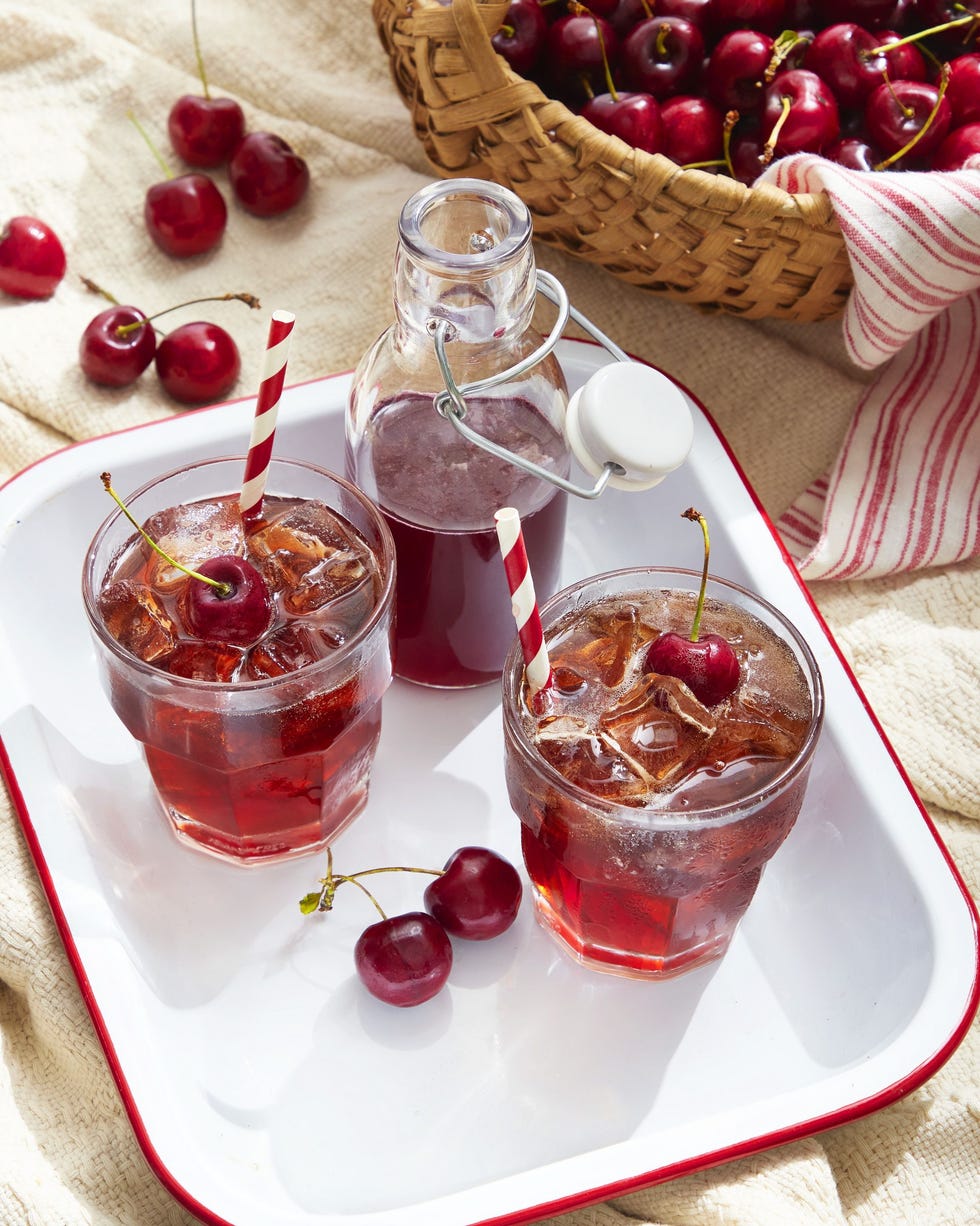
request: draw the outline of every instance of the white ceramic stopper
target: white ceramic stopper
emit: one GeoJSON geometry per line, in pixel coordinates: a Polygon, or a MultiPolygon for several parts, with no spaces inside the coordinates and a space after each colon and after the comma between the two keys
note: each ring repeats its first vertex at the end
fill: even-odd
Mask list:
{"type": "Polygon", "coordinates": [[[565,433],[571,450],[584,471],[598,477],[610,461],[622,467],[624,473],[610,477],[609,487],[637,491],[651,488],[683,463],[692,447],[694,426],[688,401],[679,388],[662,373],[639,362],[626,361],[602,367],[571,398],[567,407],[565,433]]]}

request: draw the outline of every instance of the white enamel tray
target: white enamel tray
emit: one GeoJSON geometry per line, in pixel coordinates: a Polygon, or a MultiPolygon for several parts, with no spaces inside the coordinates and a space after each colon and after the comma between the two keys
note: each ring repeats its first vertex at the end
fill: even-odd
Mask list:
{"type": "MultiPolygon", "coordinates": [[[[697,566],[701,539],[679,516],[692,503],[710,517],[713,570],[756,588],[793,617],[813,646],[826,679],[827,719],[803,815],[770,867],[729,954],[720,965],[660,985],[624,981],[579,969],[534,923],[528,898],[510,932],[486,944],[458,943],[449,988],[423,1007],[399,1011],[369,998],[353,975],[352,944],[375,913],[356,889],[341,890],[333,914],[303,918],[296,904],[324,871],[320,857],[248,871],[224,865],[176,843],[157,812],[141,757],[100,691],[78,587],[86,543],[109,508],[98,474],[107,468],[121,492],[189,459],[244,450],[254,401],[245,399],[73,446],[22,472],[0,491],[0,761],[63,941],[140,1145],[165,1187],[206,1223],[239,1226],[444,1226],[526,1223],[842,1123],[884,1106],[920,1085],[952,1052],[969,1025],[978,1001],[977,915],[970,898],[725,444],[699,406],[691,461],[649,494],[605,493],[595,504],[572,499],[564,579],[635,563],[697,566]]],[[[458,845],[487,843],[520,864],[518,826],[505,797],[497,687],[443,694],[396,682],[385,701],[384,728],[368,809],[334,847],[339,872],[398,862],[438,868],[458,845]]],[[[341,469],[347,375],[287,389],[280,408],[276,450],[341,469]]],[[[375,880],[385,910],[417,909],[424,877],[395,873],[375,880]]],[[[573,388],[607,358],[594,345],[564,341],[559,352],[573,388]]]]}

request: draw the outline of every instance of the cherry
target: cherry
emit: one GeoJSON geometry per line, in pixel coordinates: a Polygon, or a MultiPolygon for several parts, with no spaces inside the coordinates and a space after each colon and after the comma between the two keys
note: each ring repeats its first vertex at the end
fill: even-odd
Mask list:
{"type": "Polygon", "coordinates": [[[711,52],[705,74],[708,95],[722,110],[735,109],[742,115],[759,110],[763,101],[766,72],[772,59],[774,48],[773,40],[766,35],[750,30],[736,30],[723,35],[711,52]]]}
{"type": "Polygon", "coordinates": [[[650,646],[644,664],[646,671],[672,676],[685,683],[698,700],[706,706],[713,706],[728,698],[736,689],[740,680],[740,665],[733,648],[723,637],[715,634],[699,635],[708,573],[710,544],[706,519],[692,507],[681,516],[700,524],[704,541],[704,561],[701,581],[690,638],[671,631],[661,634],[650,646]]]}
{"type": "Polygon", "coordinates": [[[980,155],[980,122],[972,122],[964,125],[949,132],[937,149],[931,160],[931,169],[939,171],[946,171],[962,169],[969,158],[980,155]]]}
{"type": "Polygon", "coordinates": [[[416,911],[384,919],[371,925],[362,932],[355,945],[354,958],[357,974],[369,992],[383,1002],[400,1007],[416,1006],[432,998],[442,989],[451,971],[453,958],[451,942],[443,927],[429,913],[416,911]]]}
{"type": "Polygon", "coordinates": [[[220,555],[203,561],[197,568],[196,576],[215,581],[217,585],[191,580],[184,589],[181,600],[182,612],[186,628],[197,638],[222,642],[244,647],[254,645],[270,627],[273,614],[273,607],[268,588],[261,574],[249,561],[236,555],[220,555]]]}
{"type": "Polygon", "coordinates": [[[501,27],[490,39],[494,49],[505,58],[516,73],[526,76],[535,68],[544,45],[548,27],[548,22],[538,0],[511,0],[501,27]]]}
{"type": "Polygon", "coordinates": [[[232,337],[220,326],[204,321],[195,321],[181,326],[169,333],[157,346],[155,361],[156,371],[165,389],[175,399],[186,404],[202,404],[219,400],[231,390],[238,378],[241,365],[239,352],[232,337]]]}
{"type": "Polygon", "coordinates": [[[0,290],[12,296],[28,299],[41,299],[51,297],[66,272],[66,258],[61,242],[51,227],[41,220],[31,216],[15,216],[9,220],[0,235],[0,290]]]}
{"type": "Polygon", "coordinates": [[[888,38],[872,33],[851,21],[827,27],[817,33],[804,58],[804,67],[816,73],[832,90],[840,106],[848,108],[861,108],[870,94],[888,75],[893,79],[911,78],[925,79],[925,62],[920,53],[910,45],[889,53],[876,51],[888,38]],[[914,56],[903,56],[902,63],[898,62],[899,52],[912,51],[914,56]]]}
{"type": "Polygon", "coordinates": [[[949,77],[946,97],[951,109],[951,119],[953,126],[959,126],[980,121],[980,54],[968,53],[957,57],[949,64],[949,77]]]}
{"type": "Polygon", "coordinates": [[[951,119],[950,105],[937,87],[928,82],[896,81],[882,83],[868,98],[864,113],[866,130],[871,141],[876,144],[888,155],[896,155],[908,149],[917,158],[926,158],[939,147],[950,127],[951,119]]]}
{"type": "Polygon", "coordinates": [[[231,98],[185,94],[178,98],[171,108],[168,117],[168,132],[173,149],[186,163],[201,168],[213,168],[226,162],[245,133],[245,119],[241,106],[231,98]]]}
{"type": "Polygon", "coordinates": [[[232,188],[239,203],[248,211],[260,217],[269,217],[281,214],[296,206],[306,193],[310,182],[310,173],[306,161],[292,150],[290,145],[279,136],[266,132],[254,132],[245,136],[233,152],[228,169],[232,188]]]}
{"type": "Polygon", "coordinates": [[[144,218],[149,233],[159,247],[168,254],[180,258],[203,254],[217,246],[223,235],[227,218],[227,206],[216,184],[208,176],[195,172],[167,179],[150,187],[145,196],[144,218]]]}
{"type": "Polygon", "coordinates": [[[729,151],[729,156],[733,177],[750,187],[762,172],[766,164],[765,140],[758,124],[739,124],[732,136],[729,151]]]}
{"type": "Polygon", "coordinates": [[[647,153],[659,153],[663,147],[663,129],[659,104],[650,94],[625,92],[613,94],[607,93],[594,96],[581,109],[580,114],[600,129],[623,140],[628,144],[647,153]]]}
{"type": "Polygon", "coordinates": [[[708,99],[695,96],[678,95],[662,102],[661,115],[663,130],[664,153],[680,166],[713,164],[722,158],[724,119],[722,112],[708,99]]]}
{"type": "Polygon", "coordinates": [[[151,186],[145,194],[144,219],[148,232],[160,248],[168,254],[181,258],[202,254],[214,248],[222,239],[227,219],[227,206],[218,188],[208,176],[196,172],[174,176],[137,118],[131,112],[129,118],[137,129],[166,176],[164,180],[151,186]]]}
{"type": "Polygon", "coordinates": [[[233,150],[244,135],[245,121],[241,106],[233,98],[211,98],[205,73],[198,35],[195,0],[191,0],[191,9],[194,50],[204,95],[183,95],[173,104],[168,117],[168,130],[173,148],[183,160],[196,167],[206,168],[218,166],[227,161],[233,150]]]}
{"type": "Polygon", "coordinates": [[[896,0],[821,0],[820,8],[823,21],[827,24],[833,24],[839,22],[854,22],[868,30],[890,25],[898,7],[896,0]]]}
{"type": "Polygon", "coordinates": [[[713,0],[711,7],[711,18],[717,33],[740,27],[772,34],[783,28],[786,8],[785,0],[713,0]]]}
{"type": "Polygon", "coordinates": [[[867,171],[875,171],[885,156],[859,136],[848,136],[840,139],[825,148],[822,156],[846,168],[867,171]]]}
{"type": "Polygon", "coordinates": [[[604,88],[608,71],[617,58],[619,51],[619,41],[611,24],[603,18],[583,12],[568,13],[553,23],[548,29],[543,56],[555,84],[573,102],[604,88]]]}
{"type": "Polygon", "coordinates": [[[762,126],[767,133],[766,150],[781,155],[802,151],[818,152],[838,138],[840,130],[839,110],[832,92],[816,74],[804,69],[791,69],[777,77],[765,90],[763,105],[762,126]]]}
{"type": "Polygon", "coordinates": [[[465,846],[454,852],[445,865],[442,874],[429,884],[424,891],[425,908],[451,936],[473,940],[486,940],[500,935],[512,925],[518,912],[522,896],[522,885],[518,873],[510,863],[496,853],[483,847],[465,846]]]}
{"type": "Polygon", "coordinates": [[[96,315],[85,328],[79,343],[79,360],[82,371],[93,383],[113,387],[124,387],[134,382],[153,360],[156,349],[156,338],[153,327],[148,324],[146,315],[136,307],[117,304],[96,315]]]}
{"type": "Polygon", "coordinates": [[[677,93],[692,92],[699,83],[704,61],[704,39],[699,29],[692,22],[680,17],[655,17],[638,24],[623,42],[621,59],[624,79],[632,90],[649,93],[659,100],[677,93]]]}

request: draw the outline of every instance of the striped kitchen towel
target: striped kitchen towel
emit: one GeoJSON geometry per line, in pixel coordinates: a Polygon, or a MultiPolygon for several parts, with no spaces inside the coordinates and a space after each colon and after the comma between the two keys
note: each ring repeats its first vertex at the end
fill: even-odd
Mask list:
{"type": "Polygon", "coordinates": [[[776,161],[760,178],[792,193],[829,192],[853,269],[854,284],[842,321],[848,356],[863,369],[884,368],[862,397],[832,470],[808,488],[776,525],[805,579],[848,579],[877,576],[960,561],[980,554],[980,158],[971,159],[968,169],[946,172],[867,172],[846,169],[814,154],[796,154],[776,161]]]}

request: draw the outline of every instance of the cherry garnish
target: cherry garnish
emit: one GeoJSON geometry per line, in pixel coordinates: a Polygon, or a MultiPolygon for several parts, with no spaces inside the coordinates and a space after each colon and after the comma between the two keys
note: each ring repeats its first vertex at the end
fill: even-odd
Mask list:
{"type": "Polygon", "coordinates": [[[384,919],[366,928],[355,943],[354,960],[357,974],[369,992],[383,1002],[400,1007],[416,1006],[435,997],[444,985],[452,968],[453,954],[451,942],[444,928],[429,913],[416,911],[384,919]]]}
{"type": "Polygon", "coordinates": [[[0,235],[0,291],[16,297],[28,299],[43,299],[51,296],[64,276],[66,268],[66,258],[61,242],[51,227],[39,219],[31,216],[15,216],[9,220],[0,235]]]}
{"type": "Polygon", "coordinates": [[[273,607],[268,587],[260,572],[246,559],[235,555],[221,555],[204,560],[196,569],[196,576],[215,581],[211,584],[193,580],[185,586],[181,603],[185,627],[197,638],[222,642],[244,647],[256,643],[268,629],[272,621],[273,607]]]}
{"type": "Polygon", "coordinates": [[[704,539],[704,562],[700,587],[690,638],[674,632],[664,632],[652,643],[645,660],[645,670],[674,677],[686,684],[698,700],[706,706],[714,706],[730,696],[739,684],[741,672],[738,659],[732,646],[721,636],[714,634],[700,635],[700,624],[703,611],[710,550],[710,542],[705,518],[693,508],[689,508],[681,516],[700,524],[704,539]]]}
{"type": "Polygon", "coordinates": [[[310,175],[307,163],[279,136],[266,132],[254,132],[245,136],[233,151],[228,168],[232,189],[241,206],[257,216],[268,217],[284,213],[299,203],[309,187],[310,175]]]}
{"type": "Polygon", "coordinates": [[[135,381],[153,360],[156,348],[156,336],[144,313],[134,306],[117,304],[103,311],[93,318],[84,330],[79,343],[79,361],[83,373],[94,383],[117,388],[127,386],[135,381]]]}
{"type": "Polygon", "coordinates": [[[424,897],[425,909],[453,936],[471,940],[485,940],[498,936],[512,925],[518,912],[522,896],[522,885],[518,873],[509,862],[490,849],[474,846],[467,846],[456,850],[446,863],[443,872],[425,888],[424,897]]]}
{"type": "Polygon", "coordinates": [[[202,404],[219,400],[229,392],[237,381],[241,367],[240,353],[230,334],[218,325],[204,321],[195,321],[183,325],[169,333],[157,346],[155,358],[156,371],[165,389],[177,401],[188,404],[202,404]]]}
{"type": "Polygon", "coordinates": [[[212,98],[209,89],[200,48],[196,17],[196,3],[191,1],[193,44],[204,95],[183,95],[173,104],[168,117],[168,130],[174,151],[186,162],[200,168],[214,167],[225,163],[245,133],[245,118],[241,107],[235,100],[225,97],[212,98]]]}

